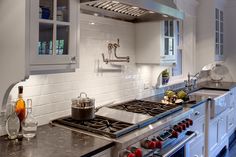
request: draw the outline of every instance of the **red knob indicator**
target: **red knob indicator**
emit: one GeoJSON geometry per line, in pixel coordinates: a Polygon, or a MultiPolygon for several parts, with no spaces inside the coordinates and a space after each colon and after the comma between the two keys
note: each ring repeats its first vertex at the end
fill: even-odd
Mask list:
{"type": "Polygon", "coordinates": [[[129,157],[136,157],[134,153],[130,153],[126,156],[129,157]]]}
{"type": "Polygon", "coordinates": [[[182,123],[177,124],[182,127],[182,130],[186,130],[186,124],[182,123]]]}
{"type": "Polygon", "coordinates": [[[182,132],[182,126],[178,125],[175,125],[173,128],[174,130],[180,133],[182,132]]]}
{"type": "Polygon", "coordinates": [[[156,143],[156,148],[161,149],[162,149],[163,143],[162,142],[157,140],[156,143]]]}
{"type": "Polygon", "coordinates": [[[186,121],[188,121],[188,122],[192,127],[193,123],[193,120],[187,118],[186,121]]]}
{"type": "Polygon", "coordinates": [[[171,138],[178,138],[178,132],[174,130],[170,130],[171,135],[172,133],[171,138]]]}

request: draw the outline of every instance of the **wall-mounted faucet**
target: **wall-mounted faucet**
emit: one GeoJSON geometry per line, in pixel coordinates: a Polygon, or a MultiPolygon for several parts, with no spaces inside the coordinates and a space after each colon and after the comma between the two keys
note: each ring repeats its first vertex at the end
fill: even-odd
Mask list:
{"type": "Polygon", "coordinates": [[[190,73],[188,73],[188,79],[184,81],[185,83],[186,90],[189,91],[193,90],[196,86],[197,81],[200,74],[201,73],[197,73],[194,75],[190,75],[190,73]]]}
{"type": "Polygon", "coordinates": [[[114,55],[116,59],[109,59],[111,58],[107,59],[109,58],[106,59],[104,54],[102,54],[103,60],[107,65],[109,62],[130,62],[130,58],[129,56],[125,57],[119,57],[117,54],[117,48],[121,47],[120,46],[120,41],[121,40],[117,39],[117,43],[109,43],[108,46],[108,52],[111,53],[112,53],[113,48],[114,50],[114,55]]]}

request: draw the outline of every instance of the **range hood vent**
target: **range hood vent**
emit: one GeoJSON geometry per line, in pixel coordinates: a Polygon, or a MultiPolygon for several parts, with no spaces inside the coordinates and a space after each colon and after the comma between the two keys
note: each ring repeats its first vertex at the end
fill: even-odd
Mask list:
{"type": "Polygon", "coordinates": [[[81,6],[81,12],[87,14],[111,18],[135,23],[138,22],[154,21],[166,19],[184,19],[184,13],[178,10],[173,0],[80,0],[81,6]]]}

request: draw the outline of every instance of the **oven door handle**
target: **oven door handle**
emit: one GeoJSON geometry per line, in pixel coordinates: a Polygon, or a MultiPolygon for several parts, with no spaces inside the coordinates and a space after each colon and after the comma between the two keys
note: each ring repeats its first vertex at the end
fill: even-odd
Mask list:
{"type": "Polygon", "coordinates": [[[159,151],[157,155],[161,157],[169,157],[175,153],[179,150],[187,143],[193,139],[193,138],[197,136],[198,135],[194,132],[190,132],[190,131],[187,133],[186,134],[187,137],[186,137],[178,143],[172,147],[166,147],[168,148],[161,150],[160,153],[159,151]],[[190,133],[189,135],[187,134],[190,133]]]}

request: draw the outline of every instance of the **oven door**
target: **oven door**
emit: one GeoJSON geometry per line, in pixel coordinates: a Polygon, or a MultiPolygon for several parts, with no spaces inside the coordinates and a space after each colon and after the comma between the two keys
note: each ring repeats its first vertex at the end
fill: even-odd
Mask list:
{"type": "Polygon", "coordinates": [[[195,137],[198,135],[194,132],[190,131],[188,131],[184,137],[178,140],[177,140],[170,144],[166,147],[155,153],[154,153],[153,157],[187,157],[190,155],[188,155],[186,150],[187,144],[190,141],[195,137]]]}

